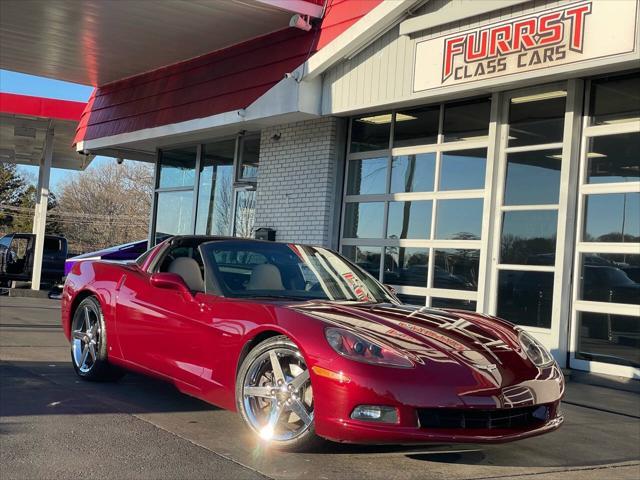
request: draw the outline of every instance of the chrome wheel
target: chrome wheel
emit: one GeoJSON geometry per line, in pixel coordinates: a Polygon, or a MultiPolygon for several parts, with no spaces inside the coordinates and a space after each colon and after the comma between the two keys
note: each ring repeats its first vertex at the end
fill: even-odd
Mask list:
{"type": "Polygon", "coordinates": [[[95,365],[97,360],[100,343],[100,312],[86,304],[79,307],[83,310],[75,316],[72,332],[72,357],[75,365],[81,373],[87,373],[91,371],[95,365]]]}
{"type": "Polygon", "coordinates": [[[313,425],[313,393],[308,370],[302,355],[297,350],[281,347],[276,347],[262,353],[251,364],[244,378],[242,393],[242,402],[250,427],[266,440],[285,441],[296,439],[306,432],[313,425]]]}

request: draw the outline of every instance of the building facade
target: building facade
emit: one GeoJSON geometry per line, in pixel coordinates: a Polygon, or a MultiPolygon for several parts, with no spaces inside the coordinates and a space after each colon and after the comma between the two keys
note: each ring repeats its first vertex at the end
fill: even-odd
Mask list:
{"type": "Polygon", "coordinates": [[[321,244],[337,249],[384,283],[392,286],[404,302],[430,307],[460,308],[500,316],[524,327],[544,343],[563,367],[640,379],[640,93],[639,4],[637,0],[505,1],[434,0],[396,7],[399,2],[373,2],[351,24],[253,103],[222,120],[219,114],[176,129],[160,126],[80,139],[78,148],[96,151],[152,144],[157,160],[152,242],[164,234],[197,234],[253,236],[258,228],[274,229],[277,240],[321,244]]]}

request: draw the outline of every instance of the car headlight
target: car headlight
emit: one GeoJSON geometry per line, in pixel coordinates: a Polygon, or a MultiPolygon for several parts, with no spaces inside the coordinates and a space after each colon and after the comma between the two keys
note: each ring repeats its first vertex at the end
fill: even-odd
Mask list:
{"type": "Polygon", "coordinates": [[[406,357],[390,347],[371,341],[342,328],[326,328],[325,333],[327,341],[336,352],[343,356],[356,361],[377,365],[404,368],[409,368],[413,367],[413,363],[406,357]]]}
{"type": "Polygon", "coordinates": [[[518,334],[519,342],[523,351],[527,356],[536,366],[541,367],[547,366],[553,363],[554,359],[546,348],[536,339],[531,335],[521,329],[518,334]]]}

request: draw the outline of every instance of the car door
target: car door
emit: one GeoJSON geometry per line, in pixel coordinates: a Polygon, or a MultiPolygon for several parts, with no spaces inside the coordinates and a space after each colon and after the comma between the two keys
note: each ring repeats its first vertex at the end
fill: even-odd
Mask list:
{"type": "Polygon", "coordinates": [[[156,373],[183,383],[186,387],[197,390],[204,390],[212,380],[211,369],[211,356],[215,348],[216,336],[212,326],[211,308],[204,300],[204,292],[195,292],[189,296],[179,291],[157,287],[151,284],[151,273],[135,268],[121,280],[118,293],[116,329],[123,359],[156,373]]]}

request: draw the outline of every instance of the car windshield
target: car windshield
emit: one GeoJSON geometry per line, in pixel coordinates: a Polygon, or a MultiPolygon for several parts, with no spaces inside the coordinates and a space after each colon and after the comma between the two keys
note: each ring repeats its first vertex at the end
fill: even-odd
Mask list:
{"type": "Polygon", "coordinates": [[[333,251],[324,248],[290,244],[242,241],[215,241],[202,244],[200,248],[205,263],[211,268],[224,295],[229,297],[244,298],[267,298],[303,300],[319,299],[336,301],[383,302],[391,302],[395,301],[385,288],[368,274],[333,251]]]}

